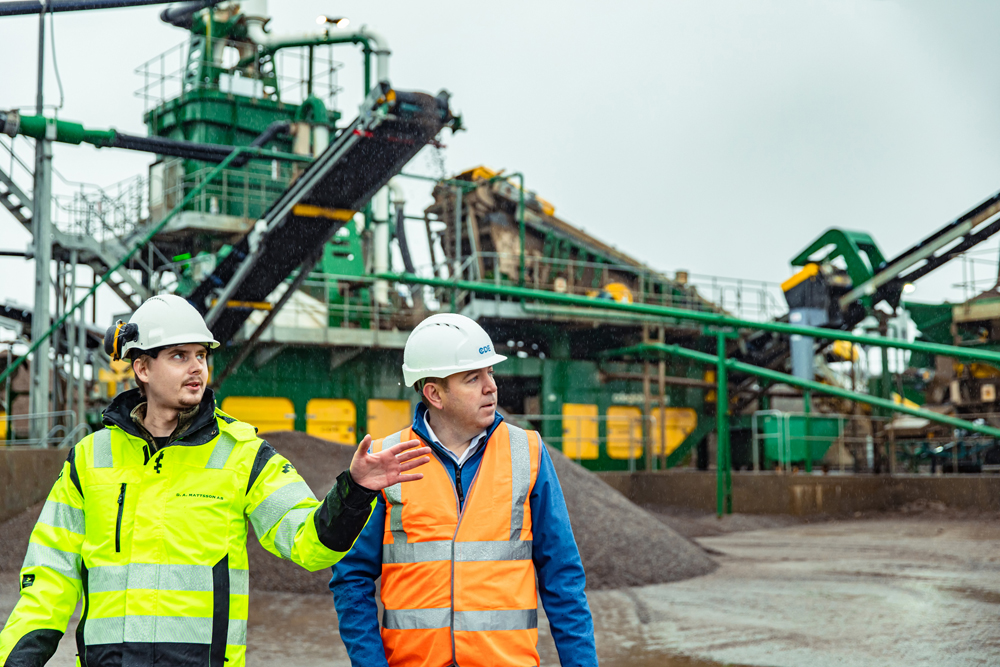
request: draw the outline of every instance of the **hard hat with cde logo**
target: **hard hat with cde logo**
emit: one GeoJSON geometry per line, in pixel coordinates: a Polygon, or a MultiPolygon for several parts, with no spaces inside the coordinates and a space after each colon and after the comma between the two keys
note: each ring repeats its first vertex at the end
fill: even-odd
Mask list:
{"type": "Polygon", "coordinates": [[[408,387],[422,379],[430,377],[445,377],[457,373],[485,368],[504,361],[506,357],[496,353],[490,337],[477,322],[463,315],[449,313],[430,316],[419,324],[411,333],[406,342],[402,368],[405,382],[408,387]]]}

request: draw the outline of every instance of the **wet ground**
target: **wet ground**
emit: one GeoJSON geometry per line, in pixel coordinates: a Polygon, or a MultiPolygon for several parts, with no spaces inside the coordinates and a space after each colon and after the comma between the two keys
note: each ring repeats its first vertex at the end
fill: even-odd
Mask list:
{"type": "MultiPolygon", "coordinates": [[[[811,666],[1000,665],[1000,521],[996,515],[966,516],[925,514],[915,516],[893,515],[805,524],[783,518],[729,517],[721,523],[703,516],[682,517],[690,534],[720,562],[720,568],[710,575],[675,583],[590,593],[601,664],[610,667],[707,667],[711,665],[811,666]]],[[[254,666],[281,662],[290,667],[338,667],[350,664],[336,631],[336,617],[330,596],[253,592],[251,602],[248,663],[254,666]]],[[[16,577],[6,572],[0,579],[0,619],[5,619],[16,599],[16,577]]],[[[539,647],[545,665],[560,664],[544,622],[539,647]]],[[[67,667],[73,664],[74,648],[68,636],[50,666],[67,667]]]]}

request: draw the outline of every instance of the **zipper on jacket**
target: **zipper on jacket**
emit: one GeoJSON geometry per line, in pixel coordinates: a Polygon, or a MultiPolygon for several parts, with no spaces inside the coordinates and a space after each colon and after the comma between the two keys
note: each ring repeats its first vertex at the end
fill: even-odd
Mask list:
{"type": "Polygon", "coordinates": [[[461,475],[462,471],[462,467],[456,464],[455,473],[456,490],[459,502],[459,512],[464,508],[464,494],[461,475]]]}
{"type": "Polygon", "coordinates": [[[125,493],[126,491],[126,482],[121,484],[120,492],[117,501],[118,506],[117,521],[115,537],[115,549],[116,553],[120,553],[121,549],[120,541],[121,539],[121,529],[123,514],[125,493]]]}

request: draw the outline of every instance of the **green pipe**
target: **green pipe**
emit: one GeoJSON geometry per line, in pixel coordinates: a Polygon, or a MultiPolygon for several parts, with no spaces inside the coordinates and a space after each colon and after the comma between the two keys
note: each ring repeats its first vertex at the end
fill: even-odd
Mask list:
{"type": "Polygon", "coordinates": [[[345,35],[331,33],[310,37],[305,37],[268,45],[259,52],[242,59],[237,63],[236,68],[242,68],[253,63],[261,56],[272,55],[283,48],[310,47],[342,43],[362,44],[366,53],[366,72],[368,68],[368,56],[372,51],[368,38],[364,36],[353,33],[345,35]]]}
{"type": "Polygon", "coordinates": [[[805,464],[805,472],[812,473],[812,458],[811,435],[811,390],[805,390],[803,393],[803,412],[805,416],[804,431],[804,437],[806,453],[805,464]]]}
{"type": "Polygon", "coordinates": [[[985,361],[1000,366],[1000,353],[918,341],[913,342],[861,335],[843,331],[773,322],[754,322],[712,312],[688,310],[666,306],[598,300],[592,298],[520,287],[498,285],[468,281],[458,281],[417,276],[413,274],[381,273],[375,278],[404,283],[446,288],[585,307],[645,314],[667,319],[694,321],[710,326],[771,331],[788,335],[796,334],[829,340],[843,340],[864,345],[902,349],[956,358],[985,361]]]}
{"type": "Polygon", "coordinates": [[[236,149],[211,171],[206,179],[187,194],[180,204],[173,209],[165,218],[156,225],[137,243],[112,267],[99,278],[80,300],[65,312],[38,340],[33,341],[27,352],[7,367],[0,375],[0,383],[4,382],[24,361],[29,355],[33,353],[79,308],[83,307],[87,300],[95,293],[99,286],[103,284],[136,253],[147,245],[152,238],[162,229],[210,183],[214,181],[231,162],[239,155],[246,152],[257,153],[264,153],[263,149],[257,149],[246,147],[236,149]]]}
{"type": "Polygon", "coordinates": [[[327,110],[324,104],[319,98],[310,95],[300,105],[293,117],[293,121],[305,121],[307,113],[311,113],[311,122],[324,124],[328,123],[329,118],[327,110]]]}
{"type": "Polygon", "coordinates": [[[891,396],[891,387],[890,376],[888,368],[889,360],[888,349],[884,348],[881,351],[881,364],[882,366],[881,375],[879,379],[879,392],[881,397],[888,400],[891,396]]]}
{"type": "MultiPolygon", "coordinates": [[[[848,390],[838,387],[800,378],[787,374],[733,360],[727,359],[724,364],[728,369],[753,375],[777,382],[787,384],[811,391],[830,395],[849,400],[868,404],[883,409],[902,413],[996,438],[1000,438],[1000,429],[978,424],[927,410],[913,408],[881,398],[848,390]]],[[[660,352],[677,356],[706,364],[719,365],[718,356],[670,344],[648,343],[611,351],[607,354],[617,356],[655,352],[660,352]]]]}
{"type": "Polygon", "coordinates": [[[366,98],[371,89],[371,55],[372,51],[366,39],[365,41],[363,50],[364,58],[364,89],[363,93],[366,98]]]}
{"type": "Polygon", "coordinates": [[[47,138],[59,142],[79,145],[84,142],[92,144],[98,147],[107,147],[113,145],[117,134],[115,130],[86,130],[82,124],[62,120],[48,119],[43,116],[21,116],[18,133],[27,136],[37,139],[47,138]],[[55,124],[55,137],[46,137],[46,124],[55,124]]]}
{"type": "Polygon", "coordinates": [[[732,514],[731,456],[727,366],[726,361],[726,332],[720,330],[717,334],[717,354],[716,358],[717,380],[716,406],[717,418],[717,515],[720,519],[724,513],[732,514]]]}
{"type": "MultiPolygon", "coordinates": [[[[88,143],[100,148],[110,147],[121,148],[119,138],[133,136],[125,134],[121,135],[114,129],[100,130],[86,129],[82,124],[73,122],[48,118],[41,116],[21,116],[19,119],[18,134],[38,139],[47,138],[58,142],[78,145],[82,143],[88,143]],[[55,126],[55,137],[46,137],[46,125],[55,126]]],[[[269,149],[256,149],[248,152],[255,157],[299,162],[311,162],[313,157],[280,152],[269,149]]],[[[212,148],[225,149],[230,147],[222,145],[208,144],[212,148]]],[[[173,141],[162,137],[149,137],[150,140],[158,140],[173,141]]],[[[313,98],[320,108],[326,109],[318,99],[313,98]]],[[[177,142],[177,144],[183,146],[185,142],[177,142]]]]}

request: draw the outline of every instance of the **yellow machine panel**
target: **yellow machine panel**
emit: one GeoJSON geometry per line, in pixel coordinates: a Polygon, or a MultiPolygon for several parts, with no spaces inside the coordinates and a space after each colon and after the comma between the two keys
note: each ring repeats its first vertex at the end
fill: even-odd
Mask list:
{"type": "Polygon", "coordinates": [[[617,459],[629,459],[631,447],[631,458],[640,458],[643,453],[642,424],[642,412],[640,408],[633,406],[610,406],[607,411],[607,453],[610,458],[617,459]]]}
{"type": "Polygon", "coordinates": [[[564,403],[562,407],[563,440],[562,449],[564,455],[572,459],[597,459],[599,454],[598,423],[598,409],[596,404],[578,404],[564,403]]]}
{"type": "Polygon", "coordinates": [[[343,444],[356,444],[356,407],[352,401],[345,399],[312,399],[306,405],[306,433],[330,441],[343,444]]]}
{"type": "Polygon", "coordinates": [[[224,399],[221,406],[222,411],[238,419],[254,426],[262,433],[272,431],[294,431],[295,412],[291,400],[283,397],[253,397],[231,396],[224,399]]]}
{"type": "Polygon", "coordinates": [[[664,412],[658,409],[652,411],[651,428],[651,440],[653,444],[654,454],[658,455],[662,454],[669,455],[680,446],[683,442],[697,427],[697,412],[691,408],[665,408],[665,450],[664,449],[664,440],[661,436],[660,420],[664,412]]]}
{"type": "Polygon", "coordinates": [[[0,440],[7,440],[7,426],[6,413],[1,411],[0,412],[0,440]]]}
{"type": "Polygon", "coordinates": [[[375,439],[383,438],[408,426],[412,423],[412,413],[410,401],[404,400],[369,399],[366,404],[367,408],[367,431],[375,439]]]}

